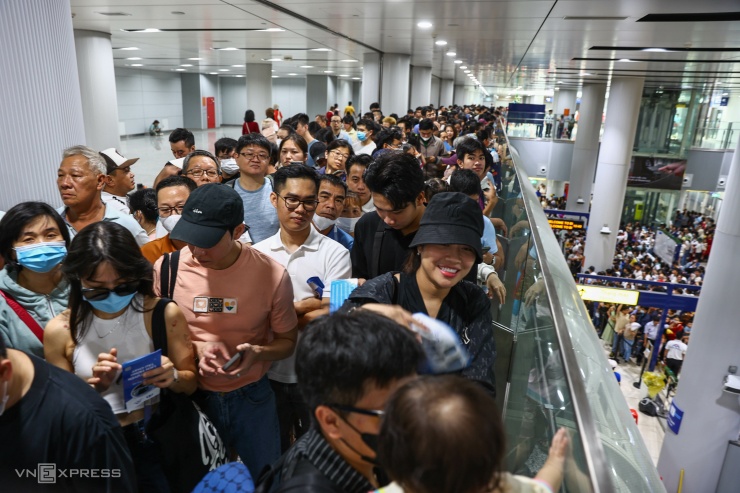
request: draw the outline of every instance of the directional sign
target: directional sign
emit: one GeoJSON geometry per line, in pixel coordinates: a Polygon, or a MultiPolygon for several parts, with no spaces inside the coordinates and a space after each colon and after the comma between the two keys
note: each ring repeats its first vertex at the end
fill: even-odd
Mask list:
{"type": "Polygon", "coordinates": [[[613,303],[627,305],[637,305],[639,295],[639,291],[613,288],[607,288],[598,286],[584,285],[578,284],[577,287],[579,294],[583,300],[613,303]]]}

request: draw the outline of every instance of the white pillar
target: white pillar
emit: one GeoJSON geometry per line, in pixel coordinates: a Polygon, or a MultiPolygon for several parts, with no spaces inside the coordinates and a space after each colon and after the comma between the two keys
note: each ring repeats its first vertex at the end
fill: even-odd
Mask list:
{"type": "Polygon", "coordinates": [[[329,77],[325,75],[307,75],[306,95],[307,99],[307,113],[312,122],[317,114],[325,115],[330,107],[334,102],[329,100],[329,77]]]}
{"type": "Polygon", "coordinates": [[[247,108],[252,109],[255,114],[255,118],[258,122],[265,117],[265,111],[268,107],[272,107],[274,103],[272,100],[272,79],[271,64],[251,63],[246,65],[247,108]]]}
{"type": "MultiPolygon", "coordinates": [[[[119,134],[118,109],[112,49],[110,38],[111,34],[94,31],[84,30],[74,30],[74,36],[83,115],[87,145],[98,150],[119,146],[120,141],[119,134]]],[[[127,133],[141,133],[145,129],[129,129],[127,133]]]]}
{"type": "MultiPolygon", "coordinates": [[[[736,260],[740,245],[740,221],[736,220],[740,212],[740,150],[740,142],[734,154],[727,182],[724,202],[719,217],[695,318],[687,355],[682,368],[677,394],[673,401],[684,413],[678,436],[667,429],[658,463],[658,470],[668,491],[677,491],[680,469],[685,470],[683,491],[715,492],[729,440],[738,440],[740,428],[740,405],[737,394],[723,392],[723,379],[728,373],[728,366],[739,366],[740,332],[736,325],[738,294],[740,290],[740,268],[736,260]]],[[[734,474],[737,479],[737,463],[734,474]]]]}
{"type": "Polygon", "coordinates": [[[70,6],[69,2],[54,1],[32,2],[25,0],[5,0],[0,3],[0,86],[3,92],[3,105],[0,114],[0,168],[4,171],[0,182],[0,209],[5,210],[22,201],[35,200],[45,201],[55,206],[62,205],[56,186],[56,171],[61,159],[62,150],[69,146],[86,143],[70,6]]]}
{"type": "Polygon", "coordinates": [[[465,86],[462,84],[454,84],[453,104],[460,106],[465,105],[465,98],[466,94],[465,91],[465,86]]]}
{"type": "Polygon", "coordinates": [[[554,106],[555,108],[554,112],[557,118],[558,117],[563,114],[566,108],[570,110],[570,116],[573,116],[575,112],[577,92],[575,90],[561,89],[555,92],[554,106]]]}
{"type": "Polygon", "coordinates": [[[380,102],[380,82],[381,78],[380,69],[380,55],[376,52],[364,53],[363,60],[363,68],[361,93],[362,95],[361,102],[355,102],[355,108],[359,116],[368,111],[371,104],[375,102],[380,102]]]}
{"type": "Polygon", "coordinates": [[[352,90],[352,80],[347,78],[337,78],[337,93],[335,103],[339,104],[339,111],[341,116],[344,116],[343,110],[349,101],[353,101],[352,90]]]}
{"type": "Polygon", "coordinates": [[[400,115],[405,115],[408,108],[409,100],[410,55],[400,54],[384,54],[383,59],[381,106],[384,115],[388,115],[395,112],[400,115]]]}
{"type": "Polygon", "coordinates": [[[449,106],[453,104],[454,91],[455,91],[454,81],[451,79],[442,79],[441,84],[440,105],[449,106]]]}
{"type": "Polygon", "coordinates": [[[570,211],[589,212],[589,202],[599,149],[599,136],[606,90],[606,84],[584,84],[582,91],[582,98],[577,137],[574,145],[570,177],[569,191],[566,209],[570,211]],[[579,197],[583,203],[579,204],[579,197]]]}
{"type": "Polygon", "coordinates": [[[431,67],[420,67],[414,66],[412,70],[411,79],[410,107],[415,108],[419,106],[427,106],[432,100],[431,91],[432,75],[432,71],[431,67]]]}
{"type": "Polygon", "coordinates": [[[599,154],[594,191],[594,200],[590,215],[585,248],[585,265],[593,265],[597,272],[606,269],[612,265],[620,219],[626,189],[632,150],[634,143],[638,112],[641,101],[644,78],[612,78],[603,138],[599,154]],[[606,225],[612,233],[604,234],[599,231],[606,225]]]}

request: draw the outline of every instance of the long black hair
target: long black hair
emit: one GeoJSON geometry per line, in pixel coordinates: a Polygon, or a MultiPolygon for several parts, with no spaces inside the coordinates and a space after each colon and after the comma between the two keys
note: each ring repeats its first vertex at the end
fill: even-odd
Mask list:
{"type": "Polygon", "coordinates": [[[246,110],[244,118],[245,123],[246,122],[254,122],[255,120],[255,115],[253,111],[254,110],[248,109],[250,110],[246,110]]]}
{"type": "MultiPolygon", "coordinates": [[[[115,222],[101,221],[90,225],[82,229],[73,239],[67,255],[62,265],[62,271],[70,283],[69,307],[70,311],[70,328],[72,339],[77,343],[82,339],[92,317],[91,305],[83,298],[81,280],[93,277],[101,264],[107,262],[113,267],[120,278],[128,281],[139,281],[138,293],[147,296],[155,296],[153,290],[153,271],[151,263],[142,255],[139,247],[130,231],[115,222]]],[[[135,301],[133,307],[138,311],[143,311],[143,306],[137,306],[135,301]]]]}
{"type": "Polygon", "coordinates": [[[48,204],[41,202],[23,202],[12,207],[0,221],[0,254],[9,268],[18,270],[20,267],[12,256],[14,242],[19,239],[24,227],[37,218],[41,216],[48,216],[58,227],[68,249],[70,245],[70,236],[69,231],[62,217],[48,204]]]}

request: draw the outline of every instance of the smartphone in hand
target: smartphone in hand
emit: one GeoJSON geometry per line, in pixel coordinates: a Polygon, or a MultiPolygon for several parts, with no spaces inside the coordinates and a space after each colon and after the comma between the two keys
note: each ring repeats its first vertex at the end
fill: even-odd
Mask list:
{"type": "Polygon", "coordinates": [[[227,362],[222,366],[222,370],[224,371],[228,371],[232,368],[239,363],[243,355],[243,351],[239,351],[227,362]]]}

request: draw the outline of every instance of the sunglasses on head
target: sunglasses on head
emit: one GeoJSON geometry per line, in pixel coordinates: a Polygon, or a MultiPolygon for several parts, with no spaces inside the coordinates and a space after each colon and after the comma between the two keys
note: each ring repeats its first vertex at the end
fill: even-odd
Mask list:
{"type": "Polygon", "coordinates": [[[91,301],[101,301],[107,299],[112,291],[119,296],[127,296],[137,292],[141,281],[133,281],[121,284],[112,289],[102,288],[82,288],[81,291],[84,298],[91,301]]]}

